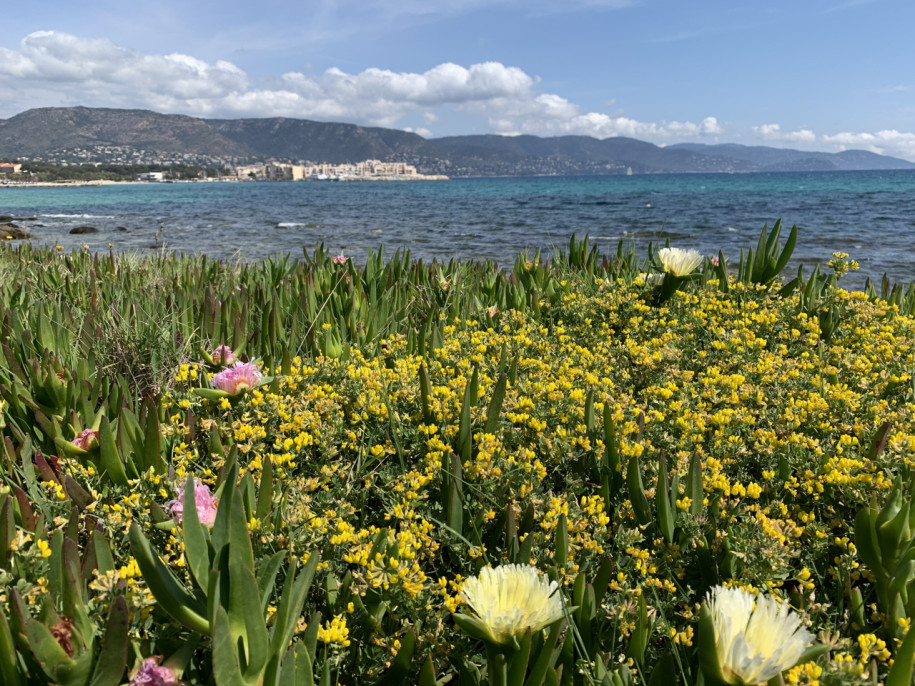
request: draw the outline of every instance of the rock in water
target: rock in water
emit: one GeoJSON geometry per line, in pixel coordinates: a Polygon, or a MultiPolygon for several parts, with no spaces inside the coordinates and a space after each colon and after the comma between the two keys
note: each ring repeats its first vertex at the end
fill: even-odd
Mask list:
{"type": "Polygon", "coordinates": [[[68,232],[71,234],[85,234],[98,233],[98,229],[94,227],[88,226],[81,226],[73,228],[68,232]]]}
{"type": "Polygon", "coordinates": [[[21,229],[13,224],[0,224],[0,240],[18,240],[32,238],[31,234],[21,229]]]}

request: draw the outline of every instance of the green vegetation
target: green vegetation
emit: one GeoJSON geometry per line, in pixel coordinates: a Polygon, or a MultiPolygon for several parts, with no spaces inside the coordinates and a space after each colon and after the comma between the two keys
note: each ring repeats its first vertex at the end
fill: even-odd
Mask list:
{"type": "Polygon", "coordinates": [[[134,181],[138,174],[163,171],[166,179],[196,179],[205,174],[212,179],[220,174],[215,168],[178,164],[173,165],[119,164],[99,164],[61,165],[42,162],[5,159],[4,161],[22,163],[22,171],[16,174],[6,174],[2,176],[11,180],[39,182],[70,181],[96,181],[100,180],[119,181],[134,181]]]}
{"type": "Polygon", "coordinates": [[[253,266],[180,256],[108,256],[0,245],[0,680],[5,684],[113,685],[123,683],[254,684],[586,685],[755,683],[910,684],[915,656],[915,506],[915,286],[848,293],[838,284],[854,262],[836,253],[825,270],[782,280],[797,232],[782,244],[778,224],[733,265],[668,247],[641,258],[622,247],[608,258],[576,238],[548,261],[522,254],[509,274],[488,263],[422,264],[406,254],[371,255],[363,268],[320,247],[300,261],[277,257],[253,266]]]}

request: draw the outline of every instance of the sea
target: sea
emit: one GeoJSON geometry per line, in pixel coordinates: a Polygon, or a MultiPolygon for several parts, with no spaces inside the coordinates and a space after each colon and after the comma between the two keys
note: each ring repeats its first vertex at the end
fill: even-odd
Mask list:
{"type": "Polygon", "coordinates": [[[867,278],[877,281],[885,274],[895,283],[915,282],[915,171],[723,174],[670,174],[594,177],[473,178],[442,181],[316,182],[210,182],[123,184],[75,187],[0,187],[0,215],[16,216],[18,225],[32,234],[32,244],[73,249],[144,253],[161,250],[250,262],[285,253],[299,258],[319,245],[362,263],[369,252],[383,248],[387,258],[400,249],[421,260],[494,260],[509,270],[518,254],[549,256],[554,249],[567,247],[570,236],[586,237],[603,254],[614,255],[620,242],[646,256],[648,245],[693,248],[713,257],[720,252],[734,265],[743,249],[756,246],[761,229],[781,219],[783,242],[793,224],[798,226],[798,242],[789,271],[825,264],[834,252],[847,252],[861,267],[841,282],[848,288],[860,288],[867,278]],[[71,229],[89,226],[97,233],[71,234],[71,229]]]}

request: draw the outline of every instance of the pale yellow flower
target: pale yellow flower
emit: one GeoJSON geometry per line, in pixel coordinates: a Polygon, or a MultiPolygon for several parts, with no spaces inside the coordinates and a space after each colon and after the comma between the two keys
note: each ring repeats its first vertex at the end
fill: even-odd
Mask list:
{"type": "Polygon", "coordinates": [[[674,276],[685,276],[693,272],[702,262],[703,258],[702,254],[695,250],[685,250],[677,248],[665,248],[658,249],[657,255],[665,272],[672,274],[674,276]]]}
{"type": "Polygon", "coordinates": [[[496,568],[486,567],[481,570],[479,576],[467,579],[462,585],[461,596],[472,608],[481,622],[485,625],[495,642],[506,644],[529,628],[533,631],[537,631],[555,622],[563,616],[562,602],[556,581],[551,582],[534,567],[529,565],[508,564],[496,568]]]}
{"type": "Polygon", "coordinates": [[[731,684],[761,684],[794,666],[806,648],[813,641],[813,635],[802,625],[800,617],[785,604],[771,597],[761,595],[757,597],[742,589],[717,586],[708,594],[708,603],[715,630],[716,648],[723,676],[731,684]]]}

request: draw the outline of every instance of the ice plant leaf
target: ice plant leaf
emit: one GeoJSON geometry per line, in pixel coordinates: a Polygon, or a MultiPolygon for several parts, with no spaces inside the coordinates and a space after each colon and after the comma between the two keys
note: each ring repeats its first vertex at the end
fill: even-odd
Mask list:
{"type": "Polygon", "coordinates": [[[99,427],[100,465],[114,483],[120,485],[127,485],[128,479],[108,418],[103,416],[99,427]]]}
{"type": "Polygon", "coordinates": [[[212,658],[213,662],[213,672],[215,680],[221,686],[248,686],[243,677],[235,636],[230,628],[230,622],[225,609],[221,605],[216,612],[214,625],[212,658]]]}
{"type": "Polygon", "coordinates": [[[20,682],[17,667],[16,650],[12,633],[6,615],[4,604],[0,604],[0,677],[2,677],[3,683],[12,686],[19,686],[20,682]]]}
{"type": "Polygon", "coordinates": [[[398,686],[402,684],[408,675],[412,661],[416,639],[415,631],[411,628],[404,637],[401,643],[401,646],[388,669],[376,683],[375,686],[398,686]]]}
{"type": "Polygon", "coordinates": [[[182,534],[184,539],[186,558],[192,574],[201,588],[206,588],[209,579],[210,563],[210,554],[205,532],[199,518],[195,498],[195,479],[190,473],[186,481],[182,505],[182,534]]]}
{"type": "Polygon", "coordinates": [[[698,638],[698,647],[700,667],[707,686],[727,686],[722,671],[716,643],[716,631],[710,610],[707,604],[703,604],[700,611],[698,638]]]}
{"type": "Polygon", "coordinates": [[[565,621],[561,619],[553,623],[550,627],[549,633],[546,639],[543,643],[526,679],[523,686],[541,686],[546,676],[547,671],[552,665],[553,652],[559,637],[565,626],[565,621]]]}
{"type": "Polygon", "coordinates": [[[206,388],[194,388],[192,392],[197,395],[205,399],[214,400],[220,400],[220,399],[232,397],[230,393],[221,390],[206,388]]]}
{"type": "Polygon", "coordinates": [[[288,650],[284,659],[279,681],[280,686],[314,686],[312,659],[303,643],[296,642],[288,650]]]}
{"type": "Polygon", "coordinates": [[[645,525],[651,522],[651,515],[641,476],[641,472],[639,463],[638,456],[634,454],[629,459],[627,467],[627,484],[629,497],[637,520],[640,525],[645,525]]]}
{"type": "Polygon", "coordinates": [[[897,651],[894,657],[894,662],[885,682],[885,686],[909,686],[912,681],[912,673],[915,666],[915,631],[910,629],[906,635],[901,646],[897,651]]]}
{"type": "Polygon", "coordinates": [[[129,533],[130,546],[145,581],[161,607],[173,617],[185,626],[204,635],[210,635],[210,624],[204,615],[205,609],[184,587],[171,570],[153,550],[148,540],[135,521],[131,525],[129,533]]]}
{"type": "Polygon", "coordinates": [[[118,595],[112,604],[105,633],[102,641],[100,653],[98,657],[90,686],[117,686],[120,682],[126,666],[128,645],[128,633],[129,613],[126,600],[123,595],[118,595]]]}
{"type": "Polygon", "coordinates": [[[488,626],[480,619],[461,613],[455,613],[453,616],[455,623],[463,630],[471,636],[479,640],[495,642],[496,638],[488,626]]]}

